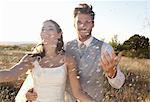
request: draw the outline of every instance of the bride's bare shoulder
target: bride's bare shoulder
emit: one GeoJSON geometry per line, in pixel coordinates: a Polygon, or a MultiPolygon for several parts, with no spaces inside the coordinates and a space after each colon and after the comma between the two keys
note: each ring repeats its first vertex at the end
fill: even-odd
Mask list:
{"type": "Polygon", "coordinates": [[[76,66],[76,62],[74,57],[70,55],[66,55],[66,62],[67,66],[76,66]]]}
{"type": "Polygon", "coordinates": [[[36,58],[37,57],[33,57],[32,55],[27,54],[25,55],[24,55],[20,61],[21,62],[34,62],[36,58]]]}

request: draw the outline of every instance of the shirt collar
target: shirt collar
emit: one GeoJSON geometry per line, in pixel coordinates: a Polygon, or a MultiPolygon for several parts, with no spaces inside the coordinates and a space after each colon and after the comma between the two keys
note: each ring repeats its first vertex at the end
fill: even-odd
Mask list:
{"type": "Polygon", "coordinates": [[[78,43],[78,47],[79,46],[83,43],[86,45],[87,48],[92,41],[93,39],[92,35],[90,38],[83,42],[79,41],[81,40],[77,39],[78,43]]]}

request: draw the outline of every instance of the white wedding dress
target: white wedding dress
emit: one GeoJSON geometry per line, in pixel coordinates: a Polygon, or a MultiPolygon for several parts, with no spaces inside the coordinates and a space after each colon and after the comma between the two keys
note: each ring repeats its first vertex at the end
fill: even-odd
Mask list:
{"type": "Polygon", "coordinates": [[[54,68],[43,68],[39,65],[38,61],[36,61],[32,64],[34,64],[34,67],[31,73],[31,74],[28,75],[27,79],[30,80],[32,79],[33,82],[31,86],[31,83],[29,81],[25,80],[24,85],[22,89],[20,89],[19,93],[16,98],[16,102],[25,102],[25,93],[31,88],[34,87],[34,91],[38,94],[37,100],[32,102],[65,102],[64,96],[65,94],[65,89],[67,74],[67,70],[65,64],[64,64],[61,66],[54,68]],[[27,90],[24,92],[23,92],[24,90],[23,89],[27,90]],[[24,94],[24,98],[23,95],[21,95],[19,94],[24,94]],[[19,96],[19,95],[22,96],[20,97],[19,96]],[[31,77],[32,75],[32,78],[31,77]],[[30,88],[29,87],[30,85],[30,88]]]}
{"type": "Polygon", "coordinates": [[[34,88],[35,92],[37,92],[38,96],[37,100],[34,102],[64,102],[65,87],[66,83],[67,71],[64,63],[62,66],[61,66],[54,68],[41,68],[41,67],[38,62],[39,61],[35,61],[34,64],[35,68],[32,70],[31,75],[32,73],[34,88]]]}

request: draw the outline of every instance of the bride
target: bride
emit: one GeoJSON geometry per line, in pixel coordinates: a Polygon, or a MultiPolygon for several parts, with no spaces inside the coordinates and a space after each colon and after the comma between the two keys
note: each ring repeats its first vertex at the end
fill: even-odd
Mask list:
{"type": "Polygon", "coordinates": [[[62,31],[58,24],[55,21],[51,20],[46,20],[43,24],[42,30],[40,36],[41,36],[42,44],[40,44],[36,47],[37,49],[30,54],[26,54],[21,60],[8,71],[1,71],[0,74],[0,82],[6,82],[16,80],[20,75],[24,74],[29,70],[31,70],[31,76],[33,80],[33,86],[35,91],[37,92],[38,96],[35,102],[65,102],[64,98],[66,81],[69,79],[70,84],[72,92],[75,98],[81,101],[82,102],[95,102],[95,100],[93,99],[82,90],[78,78],[77,80],[76,67],[76,63],[72,56],[68,55],[66,55],[64,50],[63,48],[63,44],[62,31]]]}

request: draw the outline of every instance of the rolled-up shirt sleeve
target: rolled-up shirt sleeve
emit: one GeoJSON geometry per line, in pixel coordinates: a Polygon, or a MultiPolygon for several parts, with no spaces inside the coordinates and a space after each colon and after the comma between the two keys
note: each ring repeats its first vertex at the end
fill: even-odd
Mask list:
{"type": "Polygon", "coordinates": [[[117,67],[117,73],[115,77],[113,78],[109,78],[107,75],[107,78],[109,82],[109,84],[113,87],[117,89],[122,88],[120,87],[124,84],[125,78],[124,74],[122,73],[119,67],[119,64],[117,67]]]}

